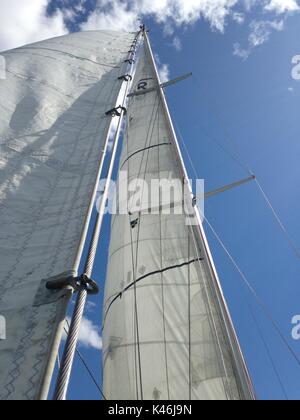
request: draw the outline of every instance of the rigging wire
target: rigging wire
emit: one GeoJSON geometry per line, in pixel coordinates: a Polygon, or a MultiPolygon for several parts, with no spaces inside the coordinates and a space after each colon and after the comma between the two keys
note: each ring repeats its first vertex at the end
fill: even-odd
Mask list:
{"type": "MultiPolygon", "coordinates": [[[[90,378],[96,387],[99,392],[101,396],[104,400],[107,400],[102,390],[95,377],[95,376],[85,360],[84,356],[82,354],[79,350],[80,349],[76,348],[76,353],[82,364],[86,370],[90,378]]],[[[66,319],[67,329],[65,326],[64,329],[65,333],[68,335],[70,327],[70,325],[68,319],[66,319]]]]}
{"type": "Polygon", "coordinates": [[[269,309],[260,297],[245,275],[228,249],[206,217],[204,215],[204,218],[211,231],[217,240],[240,275],[247,287],[255,298],[261,308],[274,327],[282,341],[285,345],[299,366],[300,366],[300,360],[298,356],[291,346],[288,342],[277,323],[273,317],[269,309]]]}
{"type": "MultiPolygon", "coordinates": [[[[227,395],[229,390],[230,397],[226,396],[228,400],[233,399],[232,390],[230,384],[230,378],[226,362],[226,357],[220,341],[218,330],[218,326],[213,312],[213,305],[212,301],[211,290],[208,285],[206,281],[204,281],[204,288],[208,304],[207,312],[210,317],[214,331],[216,341],[218,348],[217,350],[214,342],[214,346],[217,354],[218,350],[221,357],[222,366],[224,370],[224,374],[226,379],[227,386],[225,387],[224,378],[222,378],[224,389],[227,395]]],[[[197,254],[198,258],[197,258],[200,270],[202,270],[201,260],[198,249],[197,244],[196,236],[194,230],[191,228],[192,237],[195,251],[197,254]]],[[[190,222],[192,217],[189,217],[190,222]]]]}
{"type": "MultiPolygon", "coordinates": [[[[222,377],[223,386],[228,400],[234,399],[232,391],[232,387],[230,385],[230,376],[228,372],[228,368],[226,362],[226,355],[225,355],[221,344],[219,335],[218,330],[218,326],[214,316],[213,309],[212,311],[213,305],[211,293],[211,289],[208,286],[204,280],[204,288],[207,301],[208,304],[206,308],[215,335],[216,343],[214,341],[214,345],[216,353],[220,355],[220,363],[223,365],[219,368],[224,371],[225,378],[222,377]],[[224,384],[226,380],[226,385],[224,384]]],[[[195,252],[197,253],[197,259],[199,266],[200,271],[202,271],[202,267],[201,263],[202,259],[199,253],[199,250],[197,244],[196,235],[192,227],[190,230],[193,242],[195,252]]],[[[173,148],[175,158],[178,163],[178,167],[180,167],[180,162],[177,154],[173,148]]],[[[188,215],[189,221],[190,226],[192,226],[192,216],[188,215]]],[[[192,165],[196,171],[195,167],[192,163],[192,165]]],[[[183,184],[183,191],[185,187],[183,184]]],[[[191,163],[192,160],[190,156],[191,163]]]]}
{"type": "Polygon", "coordinates": [[[280,228],[284,234],[287,240],[289,245],[295,254],[298,260],[299,258],[300,260],[300,252],[294,242],[291,238],[285,226],[280,218],[268,196],[262,186],[259,180],[256,177],[255,181],[262,195],[268,206],[273,214],[274,217],[280,228]]]}
{"type": "MultiPolygon", "coordinates": [[[[204,91],[197,77],[193,76],[196,82],[198,87],[201,91],[206,100],[208,107],[222,130],[224,135],[225,139],[235,147],[236,153],[233,153],[226,148],[218,141],[214,137],[210,136],[217,145],[234,161],[248,174],[252,177],[253,173],[248,164],[243,161],[238,150],[238,146],[236,142],[229,131],[223,119],[220,115],[216,110],[212,102],[208,96],[204,91]]],[[[275,219],[275,220],[286,239],[289,246],[293,253],[295,254],[296,258],[300,260],[300,252],[294,241],[289,233],[278,212],[268,196],[259,180],[256,175],[256,179],[255,179],[258,190],[261,194],[267,206],[271,211],[275,219]]],[[[190,163],[192,162],[187,146],[186,146],[177,124],[176,124],[179,135],[180,133],[181,140],[184,144],[185,152],[186,150],[190,163]]],[[[192,163],[192,168],[195,173],[195,167],[192,163]]]]}
{"type": "Polygon", "coordinates": [[[248,307],[259,335],[263,344],[270,361],[275,374],[284,396],[287,401],[289,401],[289,399],[288,394],[280,375],[279,370],[278,370],[268,344],[264,336],[261,328],[253,310],[252,309],[251,305],[244,296],[244,300],[246,301],[248,307]]]}
{"type": "MultiPolygon", "coordinates": [[[[205,215],[201,214],[215,238],[220,245],[235,268],[257,302],[259,306],[263,311],[273,326],[279,337],[295,361],[300,367],[300,359],[294,350],[288,342],[281,330],[279,326],[273,317],[269,309],[265,304],[251,284],[247,278],[245,274],[241,269],[236,261],[222,240],[205,215]]],[[[179,129],[178,133],[182,144],[183,144],[195,175],[197,179],[198,177],[197,171],[193,162],[187,146],[179,129]]],[[[277,214],[267,196],[264,197],[267,199],[268,205],[273,209],[274,215],[277,219],[277,214]]],[[[280,223],[282,229],[284,229],[284,226],[278,216],[278,223],[280,223]]],[[[258,181],[258,185],[261,189],[263,194],[265,194],[264,190],[261,187],[260,183],[258,181]]],[[[281,378],[279,383],[282,384],[281,378]]],[[[284,393],[286,396],[286,391],[284,393]]]]}

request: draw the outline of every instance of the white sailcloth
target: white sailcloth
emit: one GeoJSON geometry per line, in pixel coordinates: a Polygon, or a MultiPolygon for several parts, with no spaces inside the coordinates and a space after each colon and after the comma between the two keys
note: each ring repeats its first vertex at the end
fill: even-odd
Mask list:
{"type": "Polygon", "coordinates": [[[186,214],[176,214],[182,207],[181,200],[175,196],[181,193],[182,173],[158,89],[142,94],[143,90],[157,87],[158,83],[149,50],[146,45],[140,57],[133,88],[139,95],[131,97],[128,112],[128,125],[121,158],[119,184],[119,199],[122,211],[127,205],[125,191],[139,189],[139,194],[128,199],[128,211],[114,216],[112,223],[112,235],[105,297],[103,335],[104,381],[104,392],[107,399],[136,400],[230,400],[247,399],[240,382],[210,272],[207,268],[206,253],[198,236],[198,230],[187,225],[186,214]],[[172,197],[151,191],[150,185],[153,180],[175,181],[172,197]],[[147,214],[149,199],[152,194],[152,214],[147,214]],[[139,199],[141,204],[142,212],[138,206],[139,199]],[[172,209],[168,215],[168,207],[172,209]]]}
{"type": "Polygon", "coordinates": [[[6,64],[6,78],[0,81],[0,244],[0,315],[6,319],[7,329],[7,339],[0,342],[0,399],[32,399],[39,398],[44,381],[45,373],[49,374],[49,354],[58,327],[64,318],[69,292],[55,293],[46,291],[45,282],[51,278],[77,274],[84,236],[83,226],[88,220],[88,209],[95,184],[105,136],[111,120],[104,113],[115,106],[122,81],[118,79],[126,68],[125,60],[135,35],[106,31],[95,31],[70,35],[22,47],[2,54],[6,64]]]}

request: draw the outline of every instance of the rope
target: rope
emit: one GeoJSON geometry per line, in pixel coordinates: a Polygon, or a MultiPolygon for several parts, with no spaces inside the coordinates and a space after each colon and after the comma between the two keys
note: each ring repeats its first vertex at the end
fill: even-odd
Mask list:
{"type": "MultiPolygon", "coordinates": [[[[224,379],[222,376],[223,385],[228,400],[228,390],[231,396],[231,400],[234,400],[231,389],[228,371],[226,364],[226,358],[224,354],[223,348],[220,341],[218,330],[214,315],[212,309],[213,307],[211,294],[206,281],[204,280],[203,282],[207,300],[208,304],[208,314],[212,322],[216,341],[217,345],[217,349],[214,342],[214,345],[217,355],[218,351],[221,357],[222,366],[226,380],[227,386],[225,386],[224,379]]],[[[198,257],[198,261],[200,270],[202,269],[201,264],[202,258],[200,258],[197,242],[196,236],[192,227],[191,229],[193,242],[194,244],[194,248],[196,252],[198,257]]],[[[192,220],[190,216],[188,217],[192,220]]]]}
{"type": "MultiPolygon", "coordinates": [[[[203,217],[216,239],[223,249],[233,265],[240,275],[240,276],[269,320],[286,348],[299,366],[300,366],[300,359],[288,342],[269,310],[250,283],[245,275],[213,227],[204,215],[202,215],[203,217]]],[[[256,183],[264,198],[271,210],[279,226],[288,239],[289,244],[298,258],[300,258],[300,254],[290,237],[287,231],[270,200],[266,194],[258,180],[256,178],[256,183]]],[[[183,144],[192,168],[197,179],[198,177],[197,172],[187,146],[182,136],[180,131],[177,126],[180,141],[183,144]]],[[[229,153],[236,162],[246,170],[249,174],[253,175],[248,166],[244,164],[240,159],[229,153]]],[[[271,358],[271,362],[275,369],[276,375],[278,375],[275,365],[271,358]]],[[[282,388],[283,384],[280,378],[279,382],[282,388]]],[[[286,396],[286,392],[284,389],[284,393],[286,396]]],[[[265,342],[264,338],[262,337],[263,341],[265,342]]]]}
{"type": "Polygon", "coordinates": [[[253,319],[260,337],[270,361],[273,369],[281,388],[286,400],[289,400],[289,398],[279,372],[277,368],[275,363],[268,345],[265,339],[257,319],[252,309],[250,304],[246,301],[248,307],[253,319]]]}
{"type": "MultiPolygon", "coordinates": [[[[76,351],[80,328],[88,293],[87,292],[86,287],[82,287],[78,293],[73,314],[69,333],[67,338],[60,370],[58,376],[53,399],[56,400],[65,400],[66,396],[76,351]]],[[[128,80],[124,89],[123,104],[123,109],[121,110],[117,128],[114,139],[113,151],[111,155],[108,172],[109,176],[105,187],[105,191],[102,197],[101,207],[97,215],[96,223],[94,227],[92,238],[86,261],[84,273],[89,279],[91,277],[93,269],[100,237],[101,230],[106,202],[109,189],[109,180],[111,179],[115,161],[122,124],[128,91],[132,81],[128,80]]],[[[136,38],[137,40],[141,36],[142,32],[139,32],[136,38]]],[[[121,85],[120,92],[121,94],[123,85],[121,85]]]]}
{"type": "Polygon", "coordinates": [[[269,310],[248,280],[246,276],[240,268],[235,260],[219,236],[213,227],[209,222],[205,216],[204,218],[213,234],[225,252],[235,268],[237,270],[247,287],[255,298],[257,302],[267,317],[271,322],[274,328],[278,334],[281,340],[288,350],[299,366],[300,366],[300,360],[295,352],[288,342],[269,310]]]}
{"type": "MultiPolygon", "coordinates": [[[[245,172],[251,176],[253,175],[253,171],[251,171],[250,166],[242,160],[239,154],[237,144],[226,126],[225,122],[214,108],[212,103],[209,98],[205,93],[202,88],[196,76],[194,76],[197,84],[199,88],[205,97],[209,106],[210,110],[218,123],[224,134],[225,140],[226,138],[230,144],[231,142],[237,152],[236,155],[228,150],[220,143],[216,139],[211,137],[226,154],[242,168],[245,172]]],[[[274,217],[276,222],[283,233],[285,237],[290,248],[295,255],[297,259],[300,259],[300,251],[291,237],[278,213],[275,208],[265,191],[262,187],[260,183],[256,176],[256,184],[266,204],[270,209],[274,217]]],[[[176,128],[181,138],[181,141],[184,145],[184,147],[189,157],[189,161],[192,162],[188,149],[178,128],[177,123],[176,128]]],[[[197,172],[193,164],[192,165],[193,172],[197,172]]]]}
{"type": "MultiPolygon", "coordinates": [[[[231,390],[229,377],[225,359],[220,341],[217,327],[213,312],[212,311],[212,305],[210,293],[207,287],[206,281],[204,283],[204,287],[208,304],[208,316],[210,317],[213,327],[217,344],[217,348],[215,348],[216,354],[220,354],[222,365],[224,372],[227,384],[225,387],[224,378],[222,377],[223,386],[228,400],[228,390],[232,397],[232,390],[231,390]]],[[[194,230],[191,229],[192,236],[195,250],[197,254],[197,260],[201,271],[201,263],[202,259],[198,249],[197,242],[194,230]]],[[[174,143],[172,148],[179,171],[180,173],[181,163],[179,157],[176,152],[174,143]]],[[[193,164],[190,155],[189,158],[196,173],[196,171],[193,164]]],[[[192,216],[188,215],[190,221],[192,216]]],[[[182,138],[183,143],[185,144],[183,140],[182,138]]],[[[185,182],[185,179],[182,181],[185,182]]],[[[184,184],[183,189],[184,191],[184,184]]],[[[189,224],[192,225],[192,223],[189,224]]],[[[185,174],[184,177],[185,178],[185,174]]],[[[215,342],[214,345],[215,346],[215,342]]]]}
{"type": "Polygon", "coordinates": [[[271,211],[279,227],[285,236],[288,243],[290,247],[293,251],[297,258],[298,259],[300,259],[300,253],[297,247],[290,236],[285,226],[279,216],[270,200],[270,199],[267,195],[258,179],[256,178],[255,180],[258,187],[263,197],[271,211]]]}
{"type": "Polygon", "coordinates": [[[57,382],[53,398],[53,400],[65,400],[67,393],[67,388],[66,384],[68,384],[70,378],[74,357],[76,350],[79,335],[80,327],[83,316],[86,301],[87,297],[87,290],[81,290],[78,294],[75,309],[73,314],[72,321],[66,343],[61,365],[57,382]]]}
{"type": "MultiPolygon", "coordinates": [[[[92,380],[92,381],[98,390],[101,396],[104,400],[107,400],[100,386],[95,378],[95,377],[92,371],[89,367],[82,354],[79,350],[80,349],[76,348],[76,353],[82,363],[88,374],[92,380]]],[[[68,327],[69,328],[64,328],[66,334],[68,335],[69,331],[70,325],[67,319],[66,318],[66,323],[68,327]]]]}

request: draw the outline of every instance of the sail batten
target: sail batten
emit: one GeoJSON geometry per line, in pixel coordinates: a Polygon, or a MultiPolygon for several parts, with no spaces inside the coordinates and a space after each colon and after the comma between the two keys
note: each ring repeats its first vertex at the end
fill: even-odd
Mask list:
{"type": "Polygon", "coordinates": [[[132,95],[128,109],[128,118],[120,169],[126,176],[120,175],[118,184],[120,207],[127,212],[113,216],[110,252],[105,298],[103,335],[104,369],[104,393],[108,399],[196,400],[227,400],[252,399],[250,383],[244,385],[247,374],[243,359],[237,368],[233,347],[235,335],[212,261],[199,215],[197,226],[191,226],[187,221],[187,215],[193,215],[192,194],[168,110],[160,84],[149,42],[146,34],[145,46],[139,62],[132,91],[146,90],[144,95],[132,95]],[[179,198],[181,190],[189,203],[188,213],[182,212],[182,200],[163,195],[160,190],[153,194],[149,184],[156,180],[173,182],[173,194],[179,198]],[[138,195],[123,203],[124,198],[123,191],[132,191],[136,188],[140,190],[138,195]],[[151,206],[152,212],[148,212],[150,194],[152,199],[151,206]],[[163,210],[169,205],[169,213],[163,210]]]}
{"type": "Polygon", "coordinates": [[[111,121],[104,113],[115,106],[122,83],[119,79],[127,66],[124,62],[135,35],[108,31],[91,31],[45,41],[4,53],[7,65],[7,78],[0,81],[0,148],[0,209],[1,231],[0,260],[0,315],[7,319],[7,340],[0,342],[0,399],[37,399],[46,397],[67,307],[71,291],[67,290],[56,292],[46,290],[46,284],[50,279],[77,276],[79,264],[100,172],[99,165],[111,121]]]}

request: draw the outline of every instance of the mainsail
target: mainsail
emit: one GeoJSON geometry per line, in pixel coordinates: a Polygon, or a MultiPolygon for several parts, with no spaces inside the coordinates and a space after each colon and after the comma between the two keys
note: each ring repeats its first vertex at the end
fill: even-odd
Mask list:
{"type": "Polygon", "coordinates": [[[99,163],[112,120],[104,113],[115,106],[122,82],[119,78],[128,64],[123,64],[135,35],[106,31],[96,31],[69,35],[27,46],[3,53],[6,63],[6,80],[0,80],[0,213],[1,233],[0,256],[0,315],[7,320],[7,339],[0,342],[0,399],[34,399],[46,397],[55,358],[51,357],[58,348],[67,305],[71,291],[47,292],[45,285],[49,279],[77,276],[80,259],[91,213],[99,171],[99,163]]]}
{"type": "MultiPolygon", "coordinates": [[[[180,197],[181,184],[187,184],[187,178],[157,74],[150,45],[146,36],[146,41],[141,50],[127,113],[127,126],[121,158],[117,198],[118,210],[112,221],[112,232],[104,308],[103,341],[104,376],[104,393],[107,399],[124,400],[227,400],[250,399],[254,398],[250,381],[212,262],[201,223],[194,225],[187,222],[187,213],[178,211],[182,206],[182,200],[173,197],[180,197]],[[152,194],[151,208],[149,208],[150,185],[153,180],[174,182],[173,195],[166,198],[161,192],[152,194]],[[128,198],[127,191],[136,191],[140,194],[128,198]]],[[[188,214],[196,211],[191,204],[188,214]]],[[[185,195],[193,203],[189,192],[185,195]]]]}

